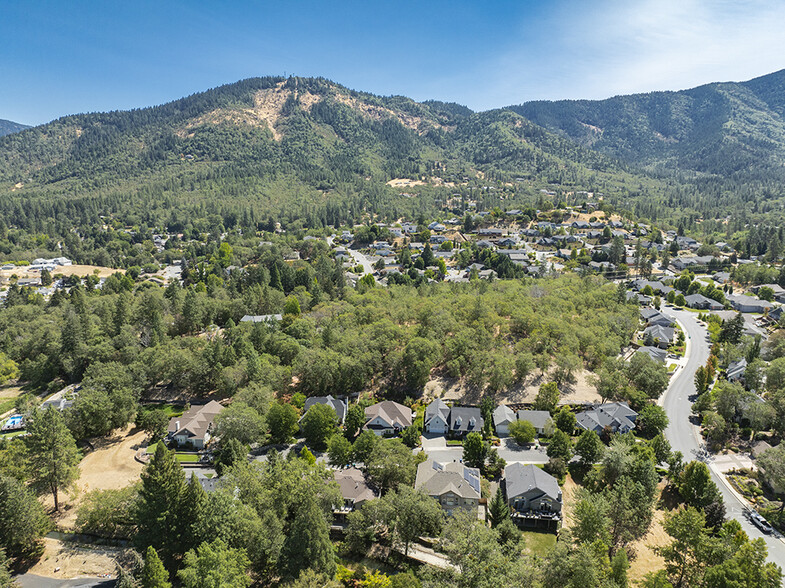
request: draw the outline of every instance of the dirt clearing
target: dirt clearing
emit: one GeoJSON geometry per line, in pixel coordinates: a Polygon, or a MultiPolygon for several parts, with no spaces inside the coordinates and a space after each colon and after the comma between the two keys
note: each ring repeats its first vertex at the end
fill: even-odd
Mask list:
{"type": "Polygon", "coordinates": [[[115,577],[116,569],[115,558],[119,555],[120,550],[104,547],[94,547],[88,548],[82,547],[47,537],[44,541],[45,548],[43,556],[28,572],[39,576],[65,580],[79,578],[115,577]]]}

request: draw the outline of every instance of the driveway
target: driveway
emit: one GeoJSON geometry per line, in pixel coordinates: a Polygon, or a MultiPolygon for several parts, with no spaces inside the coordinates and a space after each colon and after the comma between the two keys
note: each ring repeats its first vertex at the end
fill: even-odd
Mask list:
{"type": "Polygon", "coordinates": [[[66,580],[49,578],[32,574],[24,574],[13,578],[21,588],[110,588],[116,585],[116,580],[96,579],[78,579],[66,580]]]}
{"type": "Polygon", "coordinates": [[[706,462],[709,467],[714,481],[722,494],[725,503],[727,516],[736,519],[751,539],[763,538],[768,548],[769,560],[785,569],[785,543],[777,536],[764,534],[747,519],[745,515],[749,508],[748,503],[733,491],[717,465],[713,463],[715,457],[705,454],[705,447],[698,427],[690,422],[692,398],[697,392],[694,383],[694,374],[698,367],[705,364],[709,356],[710,346],[706,330],[698,321],[695,313],[663,307],[662,312],[678,321],[686,336],[685,367],[677,372],[660,401],[669,418],[669,425],[664,432],[674,451],[682,451],[685,461],[698,460],[706,462]]]}
{"type": "MultiPolygon", "coordinates": [[[[521,462],[519,463],[543,464],[549,461],[544,449],[528,448],[519,447],[511,438],[503,438],[501,444],[497,449],[499,455],[508,463],[521,462]]],[[[459,461],[463,460],[463,448],[459,446],[447,446],[445,437],[422,437],[422,450],[432,459],[440,463],[459,461]]]]}

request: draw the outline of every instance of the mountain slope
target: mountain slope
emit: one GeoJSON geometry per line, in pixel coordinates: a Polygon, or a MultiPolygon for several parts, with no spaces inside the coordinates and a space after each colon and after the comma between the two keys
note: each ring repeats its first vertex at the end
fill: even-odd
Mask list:
{"type": "Polygon", "coordinates": [[[244,217],[252,222],[275,220],[309,225],[352,221],[367,211],[395,218],[437,210],[455,191],[480,188],[485,207],[503,205],[502,200],[532,198],[550,182],[574,189],[625,193],[653,181],[600,154],[538,127],[514,112],[502,110],[477,113],[459,105],[433,101],[418,103],[402,96],[382,97],[351,90],[324,79],[271,77],[245,80],[162,105],[145,109],[70,116],[0,139],[0,212],[16,224],[32,223],[30,216],[97,222],[109,214],[130,224],[142,220],[151,225],[176,221],[180,225],[209,212],[225,219],[244,217]],[[416,189],[418,199],[386,184],[397,177],[424,183],[416,189]],[[496,192],[482,187],[490,182],[496,192]],[[26,212],[41,206],[32,216],[26,212]]]}
{"type": "Polygon", "coordinates": [[[28,125],[25,125],[8,120],[0,119],[0,137],[11,134],[16,133],[25,129],[30,128],[28,125]]]}
{"type": "Polygon", "coordinates": [[[680,92],[658,92],[617,97],[598,101],[536,101],[509,108],[535,123],[569,138],[580,144],[632,163],[661,171],[683,170],[703,174],[717,174],[725,177],[772,175],[780,180],[785,174],[785,70],[746,82],[738,83],[715,83],[680,92]]]}

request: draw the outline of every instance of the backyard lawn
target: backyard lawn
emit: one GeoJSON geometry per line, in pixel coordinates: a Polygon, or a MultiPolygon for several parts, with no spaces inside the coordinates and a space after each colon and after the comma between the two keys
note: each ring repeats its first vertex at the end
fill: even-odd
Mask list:
{"type": "Polygon", "coordinates": [[[199,463],[199,455],[194,453],[181,453],[179,452],[174,455],[178,462],[183,463],[199,463]]]}
{"type": "Polygon", "coordinates": [[[525,540],[525,545],[527,550],[534,555],[543,556],[547,555],[556,545],[557,538],[555,534],[530,531],[525,531],[522,533],[525,540]]]}

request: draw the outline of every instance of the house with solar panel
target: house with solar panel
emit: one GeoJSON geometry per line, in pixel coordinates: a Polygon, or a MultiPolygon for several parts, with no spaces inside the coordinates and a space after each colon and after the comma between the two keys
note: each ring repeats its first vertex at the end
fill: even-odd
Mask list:
{"type": "Polygon", "coordinates": [[[465,466],[462,462],[451,462],[444,464],[429,460],[418,465],[415,485],[415,489],[420,490],[437,500],[447,515],[452,515],[456,509],[462,509],[471,513],[477,513],[478,518],[484,519],[484,507],[480,506],[481,491],[480,484],[480,473],[478,469],[465,466]]]}

